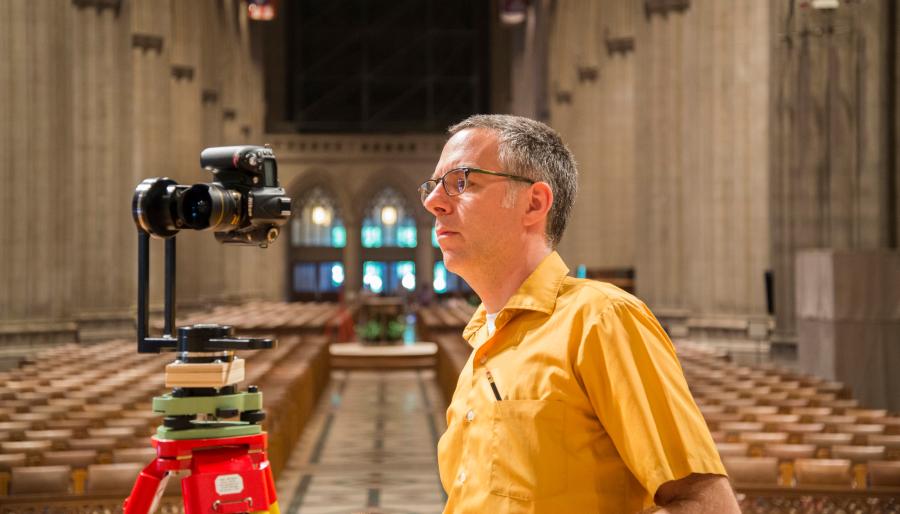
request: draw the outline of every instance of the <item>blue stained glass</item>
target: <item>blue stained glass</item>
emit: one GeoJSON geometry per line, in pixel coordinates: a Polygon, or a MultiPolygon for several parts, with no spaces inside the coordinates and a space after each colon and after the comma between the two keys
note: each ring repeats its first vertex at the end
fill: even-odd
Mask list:
{"type": "Polygon", "coordinates": [[[344,269],[343,264],[338,262],[329,263],[330,267],[330,277],[332,286],[336,288],[342,284],[345,278],[344,273],[344,269]]]}
{"type": "Polygon", "coordinates": [[[363,281],[364,287],[374,293],[378,294],[384,291],[386,266],[384,262],[365,261],[363,267],[363,281]]]}
{"type": "Polygon", "coordinates": [[[362,243],[364,248],[380,248],[382,245],[382,228],[378,226],[373,226],[364,224],[362,231],[362,243]]]}
{"type": "Polygon", "coordinates": [[[434,273],[433,288],[436,293],[446,293],[448,288],[447,277],[447,271],[443,261],[438,261],[434,267],[434,273]]]}
{"type": "Polygon", "coordinates": [[[331,246],[337,248],[342,248],[346,246],[346,228],[342,225],[334,225],[331,230],[331,246]]]}
{"type": "Polygon", "coordinates": [[[417,230],[415,224],[410,224],[401,226],[397,229],[398,233],[397,238],[399,247],[413,248],[416,247],[417,241],[417,230]]]}
{"type": "Polygon", "coordinates": [[[411,291],[415,289],[416,282],[415,277],[415,263],[412,261],[400,261],[393,263],[393,271],[391,279],[391,291],[396,291],[401,287],[407,290],[411,291]]]}

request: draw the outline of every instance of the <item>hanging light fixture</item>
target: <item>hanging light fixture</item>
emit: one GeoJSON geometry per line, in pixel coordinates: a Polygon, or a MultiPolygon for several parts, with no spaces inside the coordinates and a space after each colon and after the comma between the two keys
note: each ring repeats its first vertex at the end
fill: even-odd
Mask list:
{"type": "Polygon", "coordinates": [[[313,207],[312,212],[312,220],[315,225],[323,226],[330,224],[331,219],[330,212],[324,206],[318,205],[313,207]]]}
{"type": "Polygon", "coordinates": [[[381,215],[381,220],[384,225],[393,225],[397,222],[398,216],[398,212],[395,206],[388,205],[382,208],[381,215]]]}

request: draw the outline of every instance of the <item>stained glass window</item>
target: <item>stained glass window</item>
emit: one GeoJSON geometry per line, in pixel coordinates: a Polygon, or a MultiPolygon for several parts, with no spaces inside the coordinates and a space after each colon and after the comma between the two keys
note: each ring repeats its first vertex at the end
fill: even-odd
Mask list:
{"type": "Polygon", "coordinates": [[[415,263],[411,261],[396,261],[392,262],[372,261],[365,261],[363,265],[363,280],[364,288],[376,294],[384,293],[388,294],[401,293],[415,290],[416,284],[415,263]]]}
{"type": "Polygon", "coordinates": [[[363,247],[368,248],[391,247],[414,248],[417,244],[417,230],[414,218],[405,200],[395,189],[388,187],[379,192],[372,200],[366,210],[366,215],[362,223],[361,235],[363,247]]]}
{"type": "Polygon", "coordinates": [[[291,222],[291,245],[296,246],[309,246],[342,248],[346,246],[346,231],[339,211],[332,197],[321,186],[312,188],[303,194],[296,203],[299,207],[299,214],[294,216],[291,222]]]}

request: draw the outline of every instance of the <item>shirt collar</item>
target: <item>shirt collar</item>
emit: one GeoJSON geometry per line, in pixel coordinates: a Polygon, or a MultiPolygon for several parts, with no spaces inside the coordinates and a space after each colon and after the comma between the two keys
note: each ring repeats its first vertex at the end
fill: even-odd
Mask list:
{"type": "MultiPolygon", "coordinates": [[[[564,262],[557,252],[553,251],[544,259],[522,284],[516,292],[507,302],[501,311],[518,310],[531,310],[551,314],[554,310],[560,287],[569,270],[564,262]]],[[[486,323],[486,309],[482,303],[473,315],[463,332],[463,338],[471,341],[472,336],[486,323]]]]}

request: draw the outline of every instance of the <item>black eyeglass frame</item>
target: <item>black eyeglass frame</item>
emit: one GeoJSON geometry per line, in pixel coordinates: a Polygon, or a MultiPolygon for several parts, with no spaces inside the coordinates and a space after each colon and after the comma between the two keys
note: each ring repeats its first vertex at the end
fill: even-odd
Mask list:
{"type": "Polygon", "coordinates": [[[437,179],[430,179],[422,183],[418,189],[423,205],[428,197],[437,187],[440,183],[448,196],[457,196],[465,192],[468,186],[468,177],[470,173],[475,173],[502,177],[530,184],[535,184],[535,181],[526,177],[471,167],[460,167],[449,170],[437,179]],[[448,174],[464,170],[464,179],[465,183],[461,191],[455,192],[451,192],[446,183],[445,178],[448,174]],[[429,190],[428,184],[435,184],[429,190]]]}

